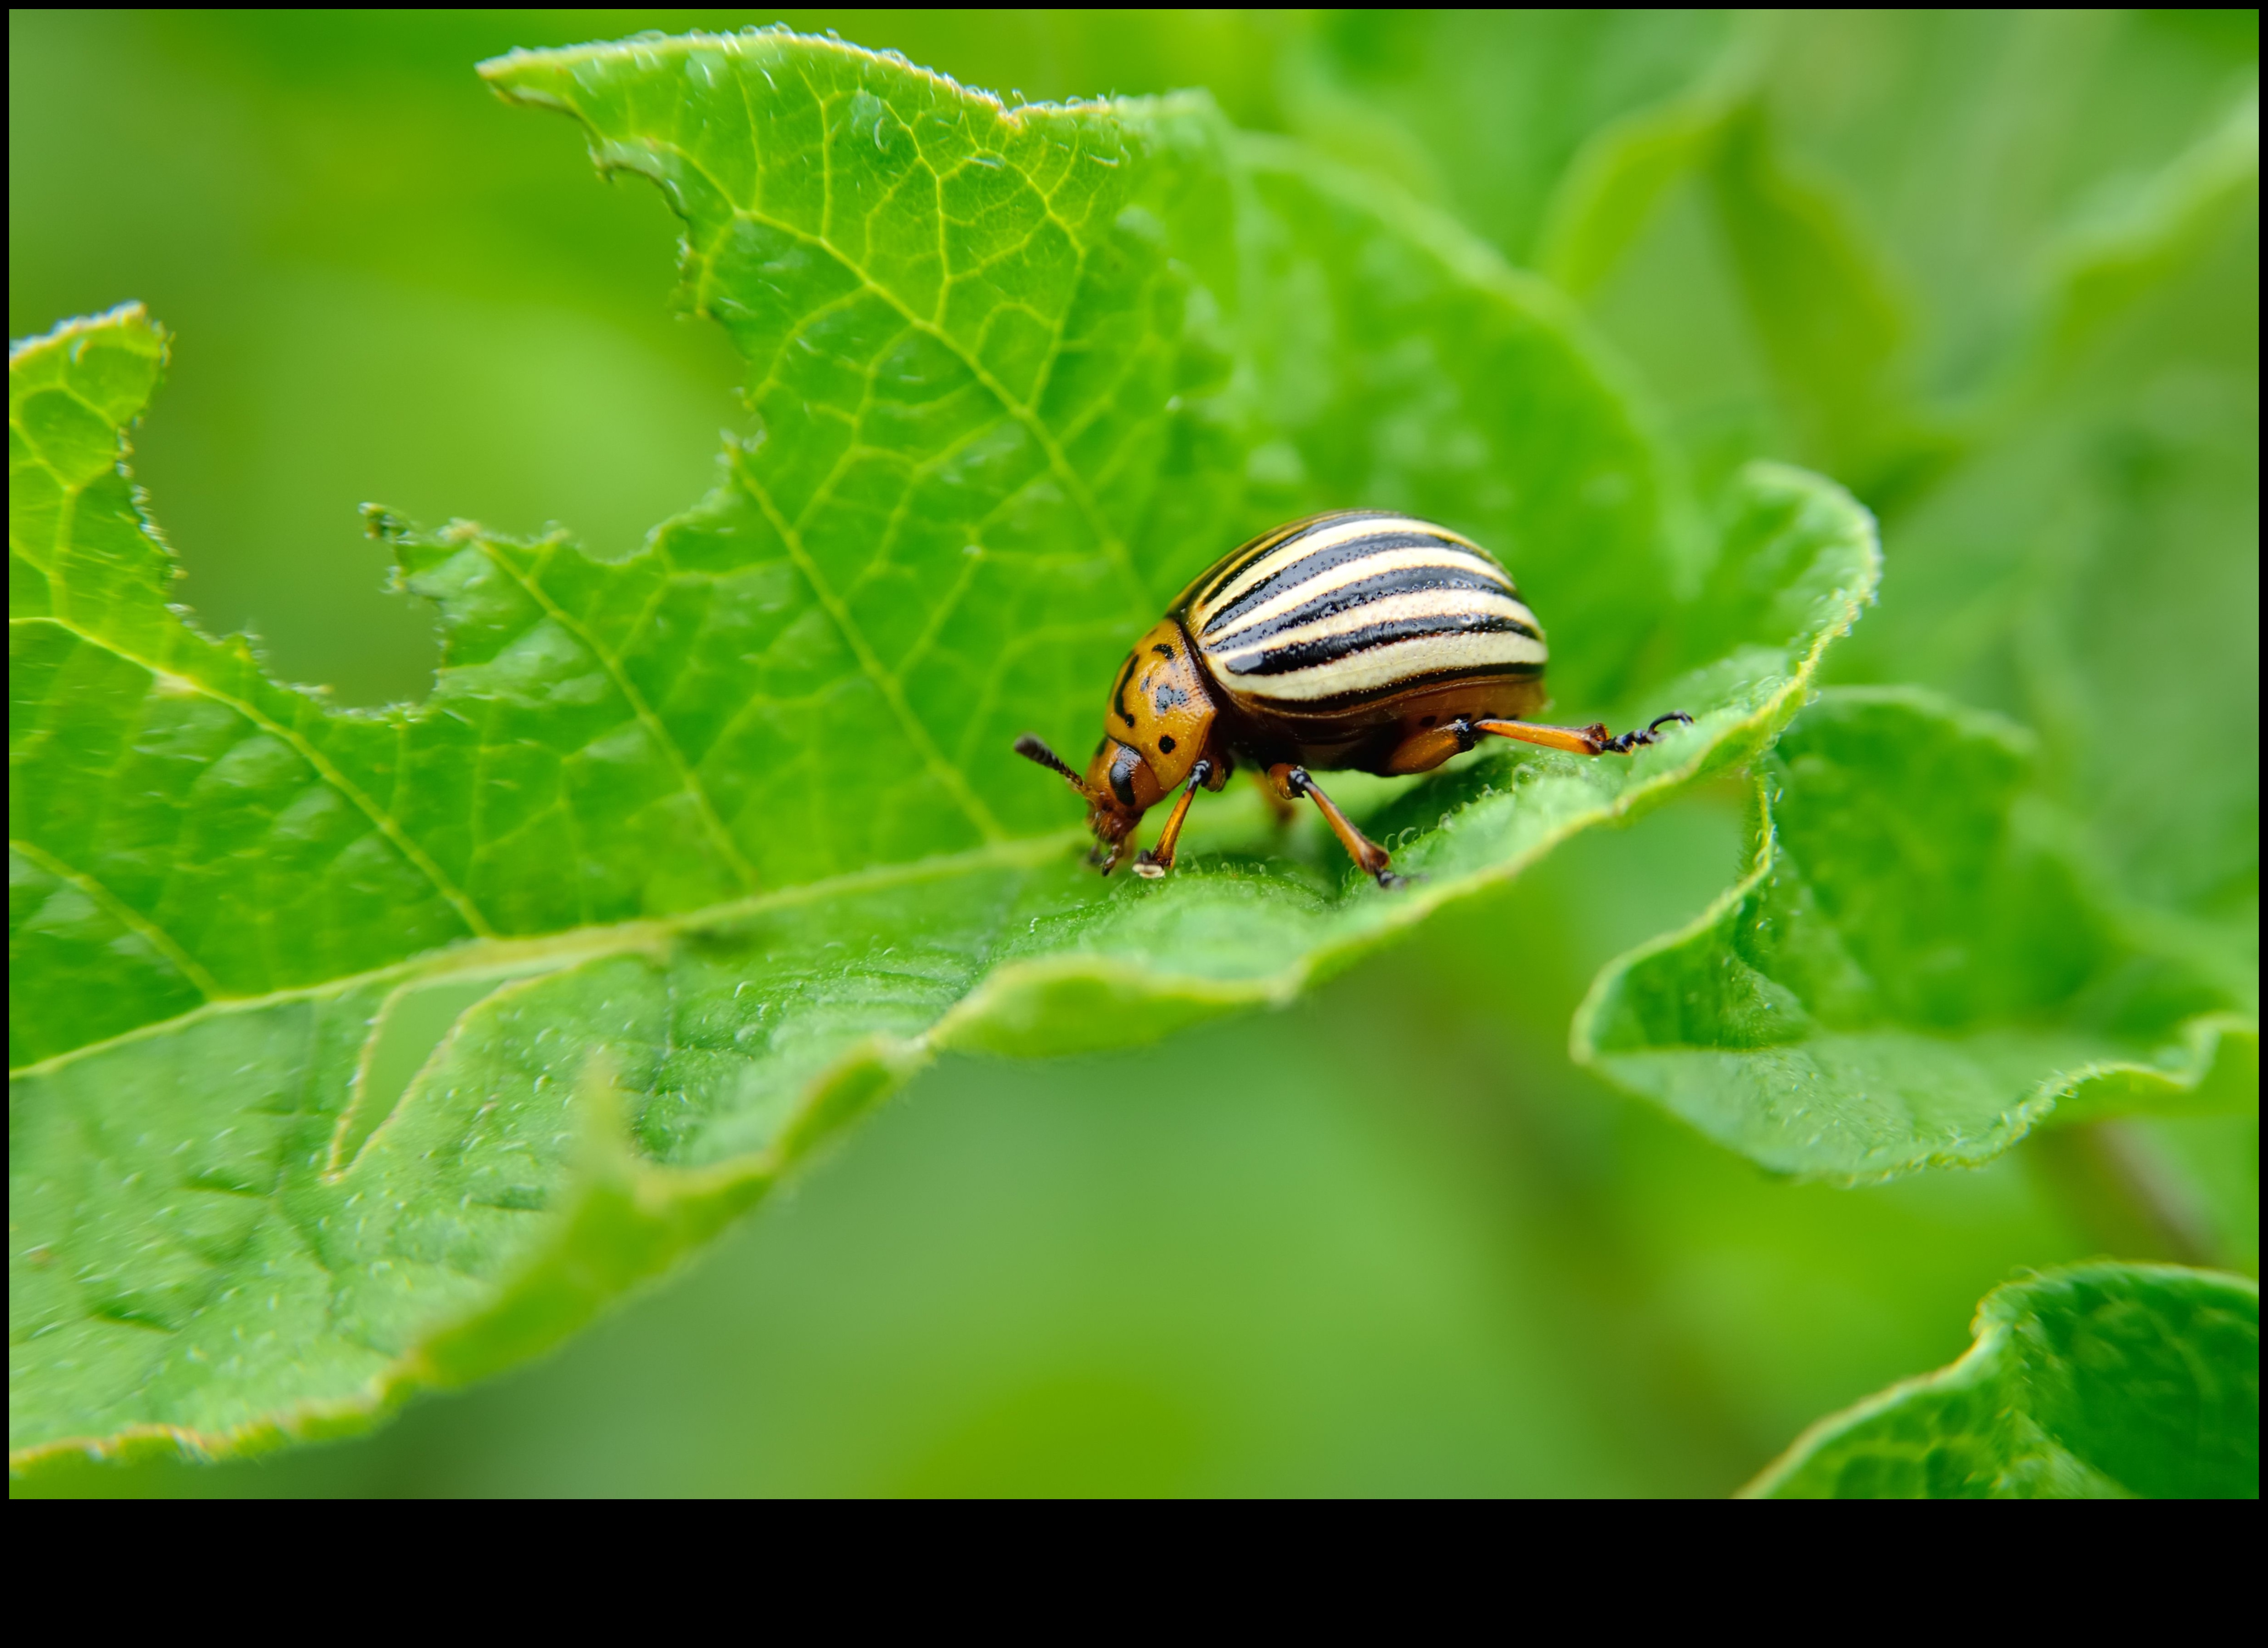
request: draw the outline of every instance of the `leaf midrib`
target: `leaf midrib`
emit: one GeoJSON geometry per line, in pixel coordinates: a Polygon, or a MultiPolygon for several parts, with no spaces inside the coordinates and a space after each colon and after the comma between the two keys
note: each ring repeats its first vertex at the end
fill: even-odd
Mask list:
{"type": "Polygon", "coordinates": [[[661,916],[585,925],[526,938],[488,936],[431,950],[379,967],[252,996],[221,996],[193,1009],[10,1070],[10,1079],[45,1076],[97,1053],[176,1031],[196,1022],[419,976],[421,982],[490,972],[505,974],[534,971],[533,964],[553,961],[552,972],[590,960],[644,950],[659,950],[683,933],[841,895],[875,891],[986,870],[1042,864],[1084,839],[1082,828],[996,841],[965,852],[869,868],[661,916]]]}
{"type": "MultiPolygon", "coordinates": [[[[486,970],[510,971],[556,956],[562,967],[589,959],[660,945],[679,934],[729,920],[855,892],[910,884],[981,869],[1040,863],[1083,840],[1084,829],[1077,828],[998,841],[964,852],[869,868],[660,917],[575,928],[534,938],[502,938],[490,934],[364,972],[247,997],[226,997],[11,1070],[11,1079],[51,1073],[92,1054],[156,1036],[199,1020],[402,978],[426,967],[435,978],[486,970]]],[[[1653,799],[1690,781],[1727,743],[1747,731],[1776,725],[1808,691],[1825,650],[1841,631],[1842,622],[1826,619],[1776,691],[1694,748],[1685,760],[1625,786],[1604,805],[1571,814],[1527,850],[1469,874],[1410,890],[1379,928],[1325,943],[1308,952],[1288,972],[1307,976],[1351,946],[1356,949],[1422,920],[1437,908],[1484,885],[1517,877],[1571,835],[1601,822],[1631,818],[1653,799]]],[[[1870,598],[1880,574],[1878,548],[1855,589],[1838,590],[1847,622],[1870,598]]]]}

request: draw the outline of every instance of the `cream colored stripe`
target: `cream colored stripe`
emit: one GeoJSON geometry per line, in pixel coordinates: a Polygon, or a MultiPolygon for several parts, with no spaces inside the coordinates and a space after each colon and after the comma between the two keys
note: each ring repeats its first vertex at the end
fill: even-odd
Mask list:
{"type": "Polygon", "coordinates": [[[1296,703],[1328,698],[1382,688],[1437,671],[1543,665],[1548,658],[1543,643],[1508,631],[1421,636],[1367,650],[1335,662],[1281,675],[1230,677],[1227,683],[1233,696],[1296,703]]]}
{"type": "Polygon", "coordinates": [[[1234,673],[1240,665],[1307,643],[1350,635],[1375,625],[1411,619],[1441,618],[1448,629],[1456,619],[1475,614],[1527,621],[1530,616],[1524,606],[1509,597],[1461,590],[1408,592],[1318,618],[1240,648],[1218,647],[1208,653],[1221,667],[1234,673]]]}
{"type": "Polygon", "coordinates": [[[1424,533],[1439,536],[1441,529],[1414,518],[1368,517],[1324,525],[1263,553],[1235,577],[1229,585],[1205,600],[1192,615],[1200,629],[1210,617],[1281,568],[1319,551],[1352,540],[1381,533],[1424,533]]]}
{"type": "Polygon", "coordinates": [[[1476,635],[1424,635],[1308,669],[1296,669],[1287,675],[1231,675],[1228,686],[1234,696],[1280,703],[1303,703],[1388,687],[1447,669],[1519,669],[1544,665],[1544,645],[1521,634],[1476,635]]]}
{"type": "Polygon", "coordinates": [[[1346,563],[1279,592],[1234,621],[1234,628],[1204,639],[1208,651],[1219,651],[1230,645],[1236,636],[1256,624],[1263,624],[1331,591],[1374,576],[1405,569],[1432,566],[1471,572],[1506,582],[1501,570],[1480,556],[1447,544],[1382,550],[1346,563]]]}

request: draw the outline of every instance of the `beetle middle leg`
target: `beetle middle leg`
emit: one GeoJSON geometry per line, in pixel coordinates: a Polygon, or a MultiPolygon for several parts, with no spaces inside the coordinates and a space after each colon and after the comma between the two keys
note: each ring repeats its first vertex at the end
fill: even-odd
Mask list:
{"type": "Polygon", "coordinates": [[[1297,817],[1296,803],[1279,789],[1269,772],[1257,768],[1250,769],[1256,786],[1263,797],[1273,824],[1279,829],[1288,827],[1297,817]]]}
{"type": "Polygon", "coordinates": [[[1133,866],[1137,874],[1146,879],[1162,878],[1173,865],[1178,838],[1196,793],[1208,784],[1214,773],[1214,764],[1208,759],[1200,759],[1190,770],[1188,783],[1168,818],[1154,852],[1145,851],[1138,855],[1133,866]]]}
{"type": "Polygon", "coordinates": [[[1314,801],[1329,825],[1358,867],[1385,888],[1403,886],[1403,879],[1390,872],[1390,857],[1385,850],[1365,835],[1300,766],[1280,762],[1269,768],[1269,776],[1278,793],[1289,801],[1304,796],[1314,801]]]}

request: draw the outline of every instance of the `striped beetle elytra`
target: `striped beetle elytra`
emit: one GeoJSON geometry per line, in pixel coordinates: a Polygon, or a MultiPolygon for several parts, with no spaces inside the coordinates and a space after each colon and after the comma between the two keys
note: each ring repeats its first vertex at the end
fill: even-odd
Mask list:
{"type": "Polygon", "coordinates": [[[1662,725],[1692,718],[1675,710],[1640,730],[1613,736],[1600,723],[1580,728],[1534,724],[1521,718],[1546,703],[1542,678],[1549,655],[1542,629],[1501,565],[1466,536],[1392,511],[1345,511],[1309,517],[1263,533],[1219,562],[1183,591],[1164,619],[1139,639],[1116,674],[1106,708],[1106,731],[1083,776],[1031,734],[1016,740],[1016,752],[1060,774],[1088,805],[1096,864],[1109,874],[1145,812],[1185,784],[1155,850],[1137,856],[1137,873],[1157,878],[1168,871],[1195,792],[1222,790],[1241,759],[1253,763],[1284,817],[1300,798],[1312,799],[1356,864],[1384,887],[1398,886],[1387,851],[1364,835],[1313,780],[1312,769],[1395,776],[1426,772],[1491,735],[1584,754],[1624,754],[1656,740],[1662,725]]]}

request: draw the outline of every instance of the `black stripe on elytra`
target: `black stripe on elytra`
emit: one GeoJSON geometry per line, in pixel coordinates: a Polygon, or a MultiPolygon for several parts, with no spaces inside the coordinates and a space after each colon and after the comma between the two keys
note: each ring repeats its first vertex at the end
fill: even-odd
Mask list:
{"type": "Polygon", "coordinates": [[[1201,586],[1181,605],[1181,610],[1195,611],[1258,560],[1324,527],[1359,519],[1385,519],[1397,517],[1397,511],[1348,511],[1328,512],[1282,526],[1248,542],[1215,566],[1201,581],[1201,586]]]}
{"type": "Polygon", "coordinates": [[[1140,753],[1133,747],[1122,744],[1108,771],[1108,779],[1114,793],[1122,805],[1130,809],[1136,806],[1136,797],[1132,786],[1132,778],[1135,769],[1141,759],[1140,753]]]}
{"type": "Polygon", "coordinates": [[[1517,621],[1494,614],[1465,613],[1420,615],[1374,623],[1355,630],[1266,650],[1248,665],[1221,661],[1230,673],[1241,676],[1284,674],[1332,664],[1372,648],[1411,638],[1511,632],[1532,637],[1533,632],[1517,621]]]}
{"type": "MultiPolygon", "coordinates": [[[[1502,582],[1475,570],[1436,564],[1398,568],[1339,585],[1291,610],[1217,644],[1220,651],[1239,651],[1266,642],[1297,627],[1359,607],[1390,596],[1428,591],[1453,591],[1499,595],[1507,593],[1502,582]]],[[[1541,640],[1533,627],[1518,620],[1508,620],[1516,632],[1541,640]]]]}
{"type": "Polygon", "coordinates": [[[1469,680],[1485,680],[1498,681],[1541,680],[1546,669],[1540,664],[1490,664],[1456,666],[1414,673],[1360,690],[1312,699],[1264,701],[1270,710],[1306,717],[1325,716],[1389,700],[1417,691],[1469,680]]]}
{"type": "MultiPolygon", "coordinates": [[[[1271,596],[1309,581],[1327,572],[1385,551],[1407,548],[1448,550],[1469,558],[1472,552],[1430,533],[1404,531],[1379,533],[1324,547],[1284,564],[1220,610],[1207,616],[1202,633],[1209,638],[1271,596]]],[[[1505,593],[1513,593],[1508,578],[1498,585],[1505,593]]]]}
{"type": "Polygon", "coordinates": [[[1124,691],[1138,658],[1138,653],[1130,653],[1123,665],[1112,690],[1112,703],[1117,716],[1131,729],[1136,725],[1135,718],[1128,712],[1124,702],[1124,691]]]}

